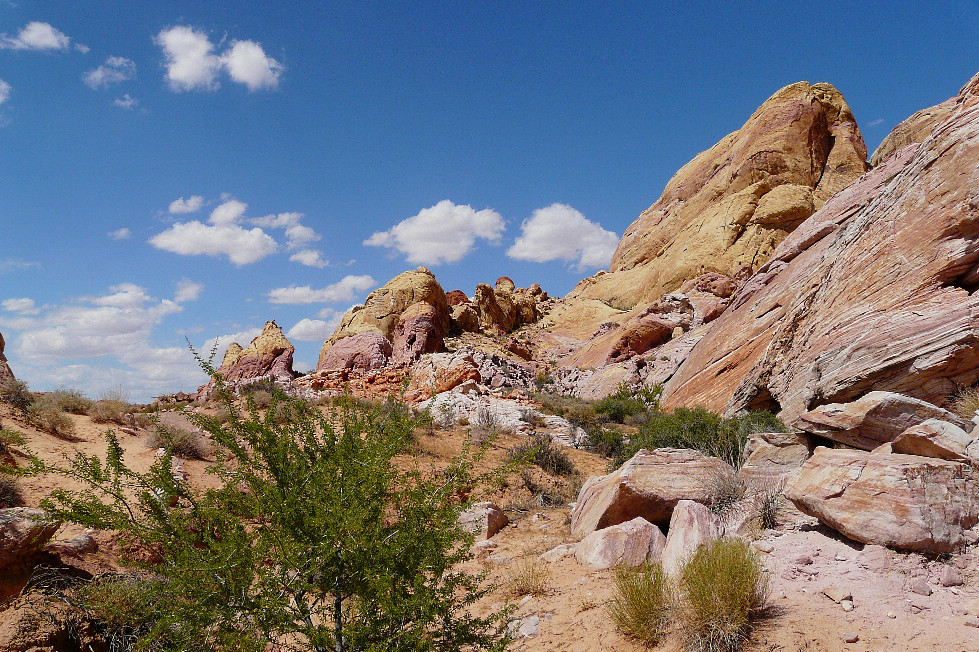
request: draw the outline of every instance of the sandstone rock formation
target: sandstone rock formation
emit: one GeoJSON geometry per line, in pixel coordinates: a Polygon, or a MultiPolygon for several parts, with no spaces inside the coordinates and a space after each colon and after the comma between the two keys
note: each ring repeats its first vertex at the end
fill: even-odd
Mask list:
{"type": "Polygon", "coordinates": [[[956,415],[925,401],[890,392],[874,391],[851,403],[823,405],[801,415],[788,424],[803,431],[863,450],[872,450],[885,443],[891,442],[908,429],[929,420],[938,420],[955,424],[961,428],[967,425],[956,415]]]}
{"type": "Polygon", "coordinates": [[[957,425],[936,419],[929,419],[919,424],[911,427],[897,436],[892,443],[892,449],[894,453],[923,456],[955,461],[968,462],[979,467],[979,441],[957,425]]]}
{"type": "Polygon", "coordinates": [[[333,345],[326,353],[320,357],[318,368],[330,370],[359,369],[364,370],[379,369],[387,364],[393,353],[392,343],[380,333],[372,331],[367,331],[343,338],[333,345]]]}
{"type": "MultiPolygon", "coordinates": [[[[430,320],[435,330],[430,336],[434,339],[444,337],[449,325],[449,309],[445,294],[435,277],[427,268],[420,267],[416,270],[404,272],[368,295],[363,306],[359,306],[346,313],[336,331],[323,345],[316,368],[320,370],[329,369],[323,364],[331,348],[342,339],[365,332],[379,333],[389,341],[393,341],[399,321],[408,308],[419,303],[427,304],[435,310],[430,320]]],[[[420,314],[422,309],[414,308],[420,314]]]]}
{"type": "Polygon", "coordinates": [[[677,503],[672,515],[665,544],[661,558],[664,570],[668,573],[675,573],[703,545],[724,536],[725,527],[718,517],[706,506],[690,500],[682,500],[677,503]]]}
{"type": "Polygon", "coordinates": [[[979,523],[979,474],[968,465],[925,457],[827,448],[820,447],[785,488],[785,496],[801,510],[856,541],[900,549],[938,554],[949,551],[965,542],[963,532],[979,523]]]}
{"type": "Polygon", "coordinates": [[[440,313],[439,309],[431,304],[423,302],[416,302],[408,307],[399,317],[393,335],[393,359],[397,362],[413,362],[425,353],[435,353],[444,350],[444,336],[447,329],[444,311],[440,313]]]}
{"type": "Polygon", "coordinates": [[[412,367],[408,385],[405,395],[406,399],[412,401],[421,401],[432,397],[439,393],[448,391],[468,381],[478,382],[482,379],[471,353],[464,351],[455,353],[439,353],[426,356],[420,360],[412,367]]]}
{"type": "Polygon", "coordinates": [[[717,458],[705,456],[695,450],[661,449],[650,451],[643,449],[616,471],[604,476],[590,478],[581,489],[574,509],[571,514],[571,534],[577,538],[582,538],[594,531],[624,522],[639,516],[656,525],[668,526],[675,506],[681,500],[691,500],[702,503],[707,501],[708,478],[718,473],[734,473],[733,467],[717,458]]]}
{"type": "Polygon", "coordinates": [[[777,91],[739,129],[693,159],[675,174],[658,200],[627,228],[612,260],[610,271],[584,280],[573,292],[572,297],[596,299],[624,309],[651,301],[679,287],[685,281],[711,271],[733,276],[743,265],[755,269],[766,261],[783,238],[831,197],[866,171],[866,147],[852,114],[841,94],[829,84],[800,82],[777,91]]]}
{"type": "Polygon", "coordinates": [[[576,545],[574,554],[577,561],[594,569],[605,569],[620,565],[630,567],[640,566],[648,561],[656,561],[660,557],[666,543],[666,539],[661,530],[641,517],[637,517],[626,522],[593,532],[576,545]]]}
{"type": "Polygon", "coordinates": [[[2,334],[0,334],[0,383],[10,380],[15,378],[4,354],[5,344],[2,334]]]}
{"type": "Polygon", "coordinates": [[[21,565],[30,561],[44,546],[60,527],[60,522],[46,520],[44,512],[37,509],[17,507],[15,508],[0,509],[0,570],[21,565]]]}
{"type": "Polygon", "coordinates": [[[926,139],[937,125],[947,119],[951,113],[956,103],[956,98],[951,98],[940,104],[920,110],[897,125],[881,143],[871,156],[870,161],[871,166],[877,166],[894,153],[914,143],[920,143],[926,139]]]}
{"type": "Polygon", "coordinates": [[[748,406],[782,409],[788,421],[821,404],[850,401],[872,390],[893,391],[940,404],[957,388],[979,381],[979,353],[977,323],[979,276],[979,178],[974,161],[979,160],[979,76],[962,89],[948,118],[938,124],[924,142],[899,150],[851,186],[836,195],[780,244],[770,261],[751,278],[664,388],[664,407],[698,404],[727,413],[748,406]]]}
{"type": "Polygon", "coordinates": [[[810,455],[809,436],[803,433],[758,433],[750,435],[744,451],[746,461],[738,471],[738,475],[755,483],[776,482],[786,477],[801,467],[810,455]]]}
{"type": "Polygon", "coordinates": [[[509,519],[500,507],[492,502],[487,501],[474,504],[459,515],[459,525],[464,529],[471,532],[484,539],[490,538],[508,525],[509,519]]]}
{"type": "Polygon", "coordinates": [[[254,338],[244,350],[236,343],[231,344],[218,371],[227,382],[269,376],[291,380],[296,375],[292,367],[294,348],[274,320],[266,322],[260,335],[254,338]]]}

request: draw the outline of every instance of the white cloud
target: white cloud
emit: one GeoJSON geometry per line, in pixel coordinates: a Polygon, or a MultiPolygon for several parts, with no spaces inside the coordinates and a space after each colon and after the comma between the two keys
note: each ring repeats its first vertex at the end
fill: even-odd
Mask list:
{"type": "Polygon", "coordinates": [[[183,303],[189,301],[194,301],[198,299],[205,285],[183,278],[177,284],[177,289],[174,300],[177,303],[183,303]]]}
{"type": "Polygon", "coordinates": [[[221,59],[232,79],[237,82],[245,84],[251,92],[267,88],[276,88],[284,68],[279,62],[272,58],[267,56],[261,46],[256,42],[245,40],[243,41],[232,41],[231,48],[222,55],[221,59]]]}
{"type": "Polygon", "coordinates": [[[422,210],[418,214],[399,223],[387,231],[376,232],[364,241],[365,245],[386,247],[404,253],[409,263],[433,265],[461,260],[473,249],[477,237],[497,244],[505,227],[502,215],[490,209],[476,211],[468,205],[456,205],[449,200],[443,200],[434,206],[422,210]]]}
{"type": "Polygon", "coordinates": [[[539,262],[558,260],[574,263],[577,270],[608,267],[619,240],[615,233],[604,229],[597,223],[589,220],[580,212],[568,205],[556,203],[544,208],[535,210],[530,218],[521,223],[521,234],[507,252],[508,256],[515,259],[539,262]]]}
{"type": "Polygon", "coordinates": [[[0,306],[2,306],[4,310],[24,315],[36,314],[38,310],[33,299],[27,298],[11,298],[0,302],[0,306]]]}
{"type": "Polygon", "coordinates": [[[177,26],[162,30],[154,39],[154,43],[163,49],[166,66],[166,78],[171,89],[175,91],[189,91],[193,90],[212,91],[220,87],[218,77],[222,70],[226,71],[233,81],[246,85],[250,91],[276,88],[285,67],[273,58],[266,55],[260,44],[249,40],[234,40],[228,49],[219,55],[215,53],[215,46],[205,32],[188,26],[177,26]]]}
{"type": "Polygon", "coordinates": [[[297,224],[293,226],[288,227],[285,231],[288,249],[297,249],[311,242],[321,240],[320,236],[311,228],[306,226],[297,224]]]}
{"type": "Polygon", "coordinates": [[[220,86],[216,79],[222,65],[221,59],[213,53],[214,47],[206,33],[187,26],[178,26],[162,30],[154,39],[154,43],[163,49],[166,63],[166,80],[173,91],[214,90],[220,86]]]}
{"type": "Polygon", "coordinates": [[[306,266],[319,268],[323,268],[327,266],[328,262],[322,258],[322,252],[317,250],[306,249],[296,252],[290,256],[290,261],[299,263],[306,266]]]}
{"type": "Polygon", "coordinates": [[[268,294],[269,302],[275,304],[295,304],[328,303],[353,300],[357,294],[369,289],[376,287],[377,283],[370,275],[348,275],[338,282],[320,289],[314,289],[309,286],[280,288],[273,289],[268,294]]]}
{"type": "Polygon", "coordinates": [[[130,229],[126,227],[123,227],[116,230],[109,232],[108,235],[111,238],[115,240],[125,240],[131,238],[131,233],[130,229]]]}
{"type": "Polygon", "coordinates": [[[336,324],[332,325],[327,321],[304,318],[292,327],[285,335],[291,340],[304,341],[323,341],[330,337],[336,329],[336,324]]]}
{"type": "Polygon", "coordinates": [[[238,331],[207,339],[199,350],[204,356],[209,356],[212,350],[216,350],[214,365],[219,366],[228,347],[233,343],[237,343],[243,347],[247,347],[253,339],[262,333],[262,327],[250,327],[238,331]]]}
{"type": "Polygon", "coordinates": [[[86,45],[79,43],[75,43],[74,47],[77,51],[81,53],[86,54],[90,52],[90,48],[86,45]]]}
{"type": "Polygon", "coordinates": [[[165,231],[150,238],[148,242],[159,249],[183,255],[206,255],[215,257],[226,255],[232,263],[239,266],[256,262],[275,252],[278,248],[275,240],[258,228],[247,230],[237,225],[221,225],[211,226],[195,221],[175,224],[165,231]]]}
{"type": "Polygon", "coordinates": [[[297,225],[304,216],[304,213],[292,212],[285,212],[287,213],[274,214],[249,220],[251,223],[257,226],[272,228],[288,228],[297,225]]]}
{"type": "Polygon", "coordinates": [[[11,37],[6,34],[0,34],[0,49],[31,50],[39,51],[48,50],[64,50],[68,48],[70,40],[66,35],[47,23],[35,21],[29,23],[18,32],[16,36],[11,37]]]}
{"type": "Polygon", "coordinates": [[[201,196],[194,195],[185,200],[182,196],[170,203],[168,209],[170,214],[182,214],[196,212],[203,206],[203,197],[201,196]]]}
{"type": "Polygon", "coordinates": [[[112,84],[134,79],[136,75],[136,65],[134,61],[125,57],[109,56],[105,63],[94,69],[87,71],[82,78],[85,84],[93,89],[106,88],[112,84]]]}
{"type": "Polygon", "coordinates": [[[109,287],[112,294],[94,298],[89,300],[94,304],[104,306],[127,309],[138,309],[151,299],[146,293],[146,289],[132,283],[124,283],[109,287]]]}
{"type": "Polygon", "coordinates": [[[209,218],[210,225],[196,220],[182,223],[178,222],[165,231],[150,238],[148,243],[160,249],[183,255],[204,255],[215,256],[226,255],[233,264],[242,265],[256,262],[279,250],[277,242],[260,228],[245,229],[238,224],[248,206],[244,203],[234,199],[229,199],[214,209],[209,218]]]}
{"type": "Polygon", "coordinates": [[[139,99],[132,97],[128,94],[124,94],[122,98],[115,98],[112,103],[116,106],[126,110],[131,110],[139,105],[139,99]]]}
{"type": "Polygon", "coordinates": [[[0,104],[5,103],[9,98],[12,90],[10,84],[1,79],[0,80],[0,104]]]}

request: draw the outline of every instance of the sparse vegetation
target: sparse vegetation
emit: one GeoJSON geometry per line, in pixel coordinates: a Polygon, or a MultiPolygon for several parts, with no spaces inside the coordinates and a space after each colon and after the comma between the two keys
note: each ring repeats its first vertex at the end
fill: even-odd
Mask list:
{"type": "Polygon", "coordinates": [[[659,406],[659,398],[662,393],[662,385],[658,384],[651,389],[645,387],[633,388],[624,384],[618,388],[616,392],[599,401],[594,405],[594,409],[597,414],[605,416],[608,420],[618,423],[624,423],[628,417],[650,411],[657,411],[659,406]]]}
{"type": "Polygon", "coordinates": [[[708,475],[705,481],[704,493],[707,499],[706,505],[716,514],[723,517],[729,515],[744,505],[745,498],[748,496],[749,490],[747,482],[739,475],[730,471],[718,470],[708,475]]]}
{"type": "Polygon", "coordinates": [[[6,475],[0,469],[0,508],[4,508],[15,507],[24,504],[23,494],[16,478],[6,475]]]}
{"type": "Polygon", "coordinates": [[[51,400],[63,411],[67,413],[81,415],[86,415],[93,404],[93,401],[81,394],[78,390],[66,388],[60,388],[50,394],[51,400]]]}
{"type": "Polygon", "coordinates": [[[979,409],[979,385],[961,388],[951,397],[949,409],[964,419],[970,421],[976,414],[979,409]]]}
{"type": "Polygon", "coordinates": [[[746,643],[753,617],[759,614],[765,605],[768,594],[768,579],[755,552],[747,542],[739,538],[726,537],[701,546],[682,570],[679,577],[680,593],[683,599],[683,623],[689,649],[699,652],[732,652],[738,650],[746,643]]]}
{"type": "Polygon", "coordinates": [[[75,428],[74,423],[60,407],[56,398],[49,394],[41,394],[36,397],[33,403],[27,408],[26,415],[29,422],[37,428],[62,439],[71,440],[75,439],[75,428]]]}
{"type": "Polygon", "coordinates": [[[626,444],[626,439],[624,434],[619,430],[612,428],[600,426],[595,426],[586,430],[586,436],[584,442],[584,447],[588,450],[610,458],[617,458],[621,450],[626,444]]]}
{"type": "Polygon", "coordinates": [[[547,424],[545,418],[537,411],[531,408],[522,408],[520,411],[520,420],[525,423],[534,427],[543,427],[547,424]]]}
{"type": "Polygon", "coordinates": [[[211,447],[207,439],[197,432],[187,429],[172,427],[166,427],[158,424],[156,430],[148,435],[147,444],[150,448],[162,448],[175,457],[193,460],[205,460],[211,455],[211,447]]]}
{"type": "Polygon", "coordinates": [[[659,562],[644,565],[638,568],[618,567],[614,568],[614,596],[607,605],[608,613],[618,629],[631,638],[650,646],[655,645],[664,635],[668,629],[671,606],[670,581],[659,562]]]}
{"type": "Polygon", "coordinates": [[[156,580],[151,577],[135,574],[110,573],[97,576],[90,581],[82,583],[66,594],[67,601],[82,610],[108,644],[111,650],[135,650],[140,639],[148,634],[160,618],[160,591],[156,580]]]}
{"type": "Polygon", "coordinates": [[[785,478],[763,483],[756,493],[756,515],[759,526],[763,529],[775,529],[779,524],[785,511],[786,505],[784,494],[785,478]]]}
{"type": "Polygon", "coordinates": [[[25,382],[14,379],[8,379],[0,384],[0,400],[25,413],[33,402],[34,398],[33,394],[29,391],[28,386],[25,382]]]}
{"type": "Polygon", "coordinates": [[[537,597],[545,596],[550,590],[550,571],[546,565],[532,557],[515,562],[512,570],[509,575],[509,580],[507,586],[508,592],[512,595],[518,597],[529,595],[537,597]]]}
{"type": "Polygon", "coordinates": [[[127,422],[127,416],[129,405],[125,402],[113,399],[100,399],[93,403],[88,412],[94,423],[113,423],[124,426],[127,422]]]}
{"type": "Polygon", "coordinates": [[[0,428],[0,456],[8,455],[11,451],[11,447],[25,444],[24,443],[24,439],[22,435],[15,431],[3,428],[0,428]]]}
{"type": "Polygon", "coordinates": [[[576,470],[573,462],[561,446],[554,445],[549,434],[536,434],[529,441],[511,448],[509,455],[511,460],[526,460],[550,474],[567,476],[575,474],[576,470]]]}

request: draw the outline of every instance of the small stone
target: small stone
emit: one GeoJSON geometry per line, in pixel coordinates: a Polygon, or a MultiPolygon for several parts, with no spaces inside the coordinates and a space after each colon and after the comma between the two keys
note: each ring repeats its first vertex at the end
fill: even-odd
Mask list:
{"type": "Polygon", "coordinates": [[[521,607],[525,605],[533,599],[533,596],[529,595],[527,595],[520,601],[519,606],[521,607]]]}
{"type": "Polygon", "coordinates": [[[800,566],[804,566],[813,564],[813,560],[811,556],[807,555],[799,555],[793,562],[793,563],[800,566]]]}
{"type": "Polygon", "coordinates": [[[822,590],[823,594],[830,598],[832,600],[837,603],[841,603],[845,600],[850,601],[852,606],[852,595],[849,591],[836,587],[827,587],[822,590]]]}
{"type": "Polygon", "coordinates": [[[960,586],[964,584],[964,581],[960,574],[952,566],[943,566],[939,579],[939,584],[944,587],[960,586]]]}
{"type": "Polygon", "coordinates": [[[524,638],[530,638],[537,635],[540,621],[539,617],[535,615],[522,619],[518,631],[519,635],[524,638]]]}
{"type": "Polygon", "coordinates": [[[849,612],[854,609],[854,605],[852,601],[844,599],[840,602],[841,606],[845,612],[849,612]]]}
{"type": "Polygon", "coordinates": [[[859,634],[855,632],[849,632],[844,634],[844,641],[849,644],[856,643],[859,639],[859,634]]]}
{"type": "Polygon", "coordinates": [[[895,612],[891,611],[890,611],[885,615],[890,619],[896,619],[897,615],[895,612]]]}
{"type": "Polygon", "coordinates": [[[754,548],[763,553],[768,554],[774,551],[774,545],[769,542],[763,541],[756,541],[751,544],[754,548]]]}
{"type": "Polygon", "coordinates": [[[979,629],[979,618],[972,617],[965,620],[963,624],[968,627],[976,628],[979,629]]]}
{"type": "Polygon", "coordinates": [[[930,596],[933,591],[932,589],[924,579],[920,578],[912,578],[908,584],[908,589],[912,592],[924,596],[930,596]]]}
{"type": "Polygon", "coordinates": [[[841,553],[839,553],[835,556],[835,560],[839,562],[844,562],[848,561],[848,557],[847,557],[841,553]]]}

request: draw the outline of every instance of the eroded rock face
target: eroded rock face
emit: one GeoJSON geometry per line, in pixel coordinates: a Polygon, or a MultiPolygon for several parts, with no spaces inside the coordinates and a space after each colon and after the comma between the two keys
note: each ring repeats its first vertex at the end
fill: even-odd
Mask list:
{"type": "Polygon", "coordinates": [[[966,464],[924,457],[820,447],[786,486],[785,496],[801,510],[856,541],[899,549],[939,554],[950,551],[964,542],[963,532],[979,523],[979,474],[966,464]]]}
{"type": "Polygon", "coordinates": [[[680,449],[659,449],[651,451],[642,449],[619,469],[608,475],[590,478],[582,488],[575,507],[571,514],[571,534],[577,538],[582,538],[595,531],[630,520],[639,516],[654,524],[667,527],[677,502],[681,500],[691,500],[702,503],[706,502],[708,481],[714,474],[735,473],[732,467],[718,458],[704,456],[697,451],[680,449]]]}
{"type": "Polygon", "coordinates": [[[392,343],[380,333],[372,331],[367,331],[341,339],[328,350],[320,359],[317,371],[324,371],[350,369],[358,369],[362,370],[379,369],[387,364],[393,353],[392,343]]]}
{"type": "Polygon", "coordinates": [[[969,462],[979,466],[979,456],[973,458],[973,437],[959,426],[937,419],[930,419],[911,427],[898,435],[891,444],[894,453],[923,456],[956,461],[969,462]]]}
{"type": "Polygon", "coordinates": [[[10,380],[15,378],[4,354],[5,342],[1,333],[0,336],[0,383],[10,380]]]}
{"type": "Polygon", "coordinates": [[[662,404],[667,408],[697,404],[729,413],[750,405],[784,410],[783,419],[790,420],[820,404],[851,401],[872,390],[887,390],[941,404],[957,388],[979,381],[979,334],[977,321],[979,276],[979,178],[975,163],[979,158],[979,80],[975,79],[962,89],[948,118],[937,125],[926,140],[896,152],[855,183],[837,194],[779,245],[772,258],[744,286],[666,386],[662,404]]]}
{"type": "Polygon", "coordinates": [[[412,401],[421,401],[450,390],[468,381],[480,382],[481,376],[472,356],[469,352],[463,351],[456,353],[441,353],[424,356],[412,367],[408,386],[406,392],[406,399],[412,401]]]}
{"type": "Polygon", "coordinates": [[[429,303],[419,302],[408,307],[400,316],[394,331],[393,346],[393,359],[397,362],[413,362],[425,353],[434,353],[444,350],[444,337],[446,326],[437,308],[429,303]]]}
{"type": "Polygon", "coordinates": [[[509,519],[499,506],[492,502],[487,501],[474,504],[459,515],[459,526],[475,534],[482,539],[489,539],[509,524],[509,519]]]}
{"type": "Polygon", "coordinates": [[[737,473],[742,477],[759,484],[778,482],[801,467],[810,455],[809,435],[802,433],[757,433],[751,435],[745,447],[745,462],[737,473]]]}
{"type": "Polygon", "coordinates": [[[291,379],[296,375],[292,367],[294,348],[274,320],[266,322],[261,334],[254,338],[247,348],[242,349],[237,343],[232,343],[225,355],[224,361],[218,371],[226,381],[230,382],[247,379],[269,376],[291,379]]]}
{"type": "Polygon", "coordinates": [[[876,391],[850,403],[823,405],[801,415],[788,424],[803,431],[863,450],[872,450],[883,444],[891,442],[908,429],[931,419],[953,423],[961,427],[967,425],[956,415],[925,401],[890,392],[876,391]]]}
{"type": "Polygon", "coordinates": [[[19,507],[15,508],[0,509],[0,569],[23,565],[37,555],[60,527],[60,523],[56,521],[47,521],[43,511],[36,509],[19,507]]]}
{"type": "Polygon", "coordinates": [[[755,269],[766,261],[784,237],[836,193],[866,172],[866,147],[852,114],[841,94],[829,84],[800,82],[777,91],[749,119],[744,126],[692,160],[674,175],[660,198],[626,230],[611,263],[610,272],[585,279],[571,295],[596,299],[624,308],[651,301],[709,270],[730,276],[745,264],[755,269]]]}
{"type": "Polygon", "coordinates": [[[363,306],[356,307],[347,313],[334,334],[325,341],[320,353],[317,369],[323,368],[323,360],[336,343],[347,337],[366,332],[378,332],[390,341],[394,340],[396,328],[402,316],[409,307],[421,302],[433,306],[435,313],[434,322],[439,337],[445,337],[449,323],[449,308],[444,291],[430,271],[422,266],[415,270],[403,272],[369,294],[363,306]]]}
{"type": "Polygon", "coordinates": [[[626,522],[593,532],[584,538],[574,549],[575,558],[580,563],[595,569],[605,569],[620,565],[631,567],[639,566],[649,561],[658,561],[666,543],[666,538],[659,528],[639,516],[626,522]]]}

